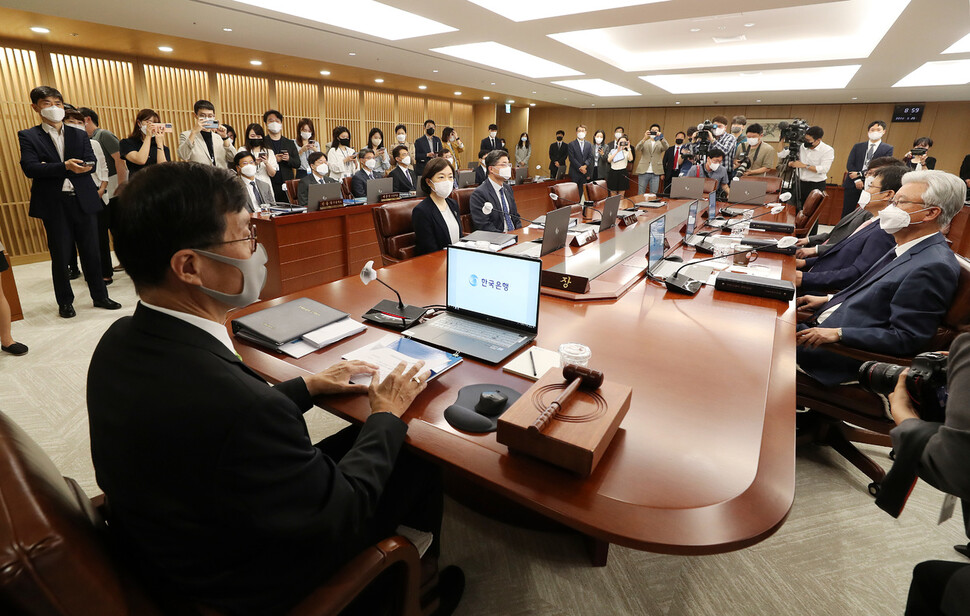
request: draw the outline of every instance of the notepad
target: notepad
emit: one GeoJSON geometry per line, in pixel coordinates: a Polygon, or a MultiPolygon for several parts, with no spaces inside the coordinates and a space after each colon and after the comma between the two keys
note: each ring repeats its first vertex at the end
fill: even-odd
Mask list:
{"type": "Polygon", "coordinates": [[[561,360],[559,352],[534,346],[527,349],[511,360],[504,366],[503,370],[532,380],[536,380],[545,374],[548,370],[560,368],[561,360]],[[533,372],[533,360],[535,365],[535,372],[533,372]]]}
{"type": "MultiPolygon", "coordinates": [[[[342,358],[346,360],[359,360],[378,366],[378,379],[382,381],[403,361],[409,368],[419,361],[425,361],[423,371],[431,370],[429,382],[463,361],[461,357],[395,334],[389,334],[375,342],[345,354],[342,358]]],[[[355,375],[350,379],[350,383],[369,385],[371,381],[371,375],[355,375]]]]}
{"type": "Polygon", "coordinates": [[[366,326],[348,317],[332,324],[307,333],[300,338],[280,346],[279,351],[298,359],[308,354],[351,336],[366,330],[366,326]]]}

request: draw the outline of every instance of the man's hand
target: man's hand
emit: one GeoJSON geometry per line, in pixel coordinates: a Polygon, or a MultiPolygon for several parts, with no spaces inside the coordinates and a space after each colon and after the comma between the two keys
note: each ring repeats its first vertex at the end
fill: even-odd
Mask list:
{"type": "Polygon", "coordinates": [[[856,179],[854,183],[856,188],[860,190],[864,189],[864,182],[860,179],[856,179]]]}
{"type": "Polygon", "coordinates": [[[804,295],[796,299],[796,307],[799,309],[812,310],[816,310],[825,304],[829,299],[825,296],[820,296],[804,295]]]}
{"type": "Polygon", "coordinates": [[[970,178],[969,178],[965,180],[965,182],[968,188],[970,188],[970,178]]]}
{"type": "Polygon", "coordinates": [[[838,329],[834,328],[827,328],[815,327],[796,332],[796,344],[800,346],[807,346],[814,349],[822,344],[834,343],[839,341],[838,329]]]}
{"type": "Polygon", "coordinates": [[[353,376],[366,374],[376,377],[378,370],[377,366],[358,360],[338,362],[322,372],[304,378],[309,392],[311,396],[352,393],[366,393],[368,389],[367,385],[353,384],[349,382],[353,376]]]}
{"type": "Polygon", "coordinates": [[[219,124],[215,130],[214,128],[214,132],[220,136],[224,140],[228,138],[228,131],[225,125],[219,124]]]}
{"type": "Polygon", "coordinates": [[[582,174],[586,174],[587,172],[587,167],[588,166],[584,165],[580,167],[579,170],[582,174]]]}
{"type": "Polygon", "coordinates": [[[106,191],[106,187],[99,187],[97,191],[98,197],[100,199],[101,199],[106,191]]]}
{"type": "Polygon", "coordinates": [[[76,174],[85,173],[91,170],[93,167],[83,165],[83,161],[79,159],[72,158],[65,161],[65,168],[69,171],[76,174]]]}
{"type": "Polygon", "coordinates": [[[419,374],[425,363],[420,360],[409,369],[405,370],[406,364],[402,362],[382,381],[378,383],[376,378],[372,379],[368,392],[372,413],[388,412],[400,417],[404,414],[418,394],[425,389],[430,372],[429,370],[419,374]]]}
{"type": "Polygon", "coordinates": [[[197,123],[192,129],[192,137],[200,133],[205,130],[209,130],[205,127],[206,121],[207,123],[209,118],[197,117],[197,123]]]}
{"type": "Polygon", "coordinates": [[[909,394],[906,388],[905,381],[910,369],[905,369],[899,376],[895,389],[889,396],[890,406],[890,413],[893,420],[898,425],[907,419],[914,418],[919,419],[919,416],[912,404],[909,394]]]}
{"type": "Polygon", "coordinates": [[[818,256],[818,247],[809,247],[807,248],[800,248],[796,251],[795,255],[797,259],[805,259],[818,256]]]}
{"type": "Polygon", "coordinates": [[[796,241],[795,245],[798,246],[805,246],[807,245],[809,241],[807,237],[805,238],[800,238],[796,241]]]}
{"type": "Polygon", "coordinates": [[[792,168],[806,168],[807,166],[806,164],[800,161],[791,161],[787,164],[792,168]]]}
{"type": "MultiPolygon", "coordinates": [[[[553,166],[554,166],[558,168],[560,165],[558,161],[553,161],[553,166]]],[[[970,186],[970,180],[968,180],[968,186],[970,186]]]]}
{"type": "Polygon", "coordinates": [[[806,263],[807,262],[803,259],[796,258],[795,263],[795,265],[797,269],[801,269],[805,267],[806,263]]]}
{"type": "Polygon", "coordinates": [[[803,272],[801,271],[796,271],[795,274],[795,283],[794,283],[796,287],[800,287],[802,283],[803,276],[803,272]]]}

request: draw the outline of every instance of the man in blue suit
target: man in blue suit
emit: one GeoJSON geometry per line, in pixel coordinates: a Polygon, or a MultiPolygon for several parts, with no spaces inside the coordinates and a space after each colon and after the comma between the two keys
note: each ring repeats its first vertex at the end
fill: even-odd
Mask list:
{"type": "Polygon", "coordinates": [[[521,224],[512,191],[506,184],[511,176],[512,167],[507,151],[496,150],[486,154],[485,161],[488,172],[488,178],[475,189],[470,198],[470,208],[473,230],[504,232],[519,228],[521,224]]]}
{"type": "MultiPolygon", "coordinates": [[[[833,245],[821,256],[796,260],[796,265],[801,271],[795,273],[795,283],[801,293],[838,291],[847,287],[854,282],[885,254],[896,245],[894,237],[881,229],[877,218],[870,217],[859,225],[853,232],[833,245]]],[[[863,191],[859,204],[870,215],[875,216],[889,204],[901,187],[901,179],[909,169],[900,165],[892,165],[869,171],[867,178],[868,185],[863,191]]]]}
{"type": "Polygon", "coordinates": [[[593,161],[593,148],[591,144],[585,140],[587,129],[585,125],[578,125],[576,131],[576,139],[568,144],[569,171],[570,177],[578,186],[581,195],[583,192],[583,185],[590,180],[593,161]]]}
{"type": "Polygon", "coordinates": [[[31,108],[40,115],[41,124],[18,132],[21,155],[20,164],[25,175],[32,180],[29,216],[43,220],[51,259],[52,275],[59,316],[66,318],[77,316],[73,306],[74,294],[70,283],[68,269],[73,259],[73,247],[75,243],[94,307],[114,310],[122,306],[109,298],[101,271],[97,222],[97,216],[103,205],[91,176],[96,159],[86,131],[63,124],[64,106],[62,94],[52,87],[38,86],[30,92],[31,108]]]}
{"type": "Polygon", "coordinates": [[[355,173],[351,182],[352,194],[358,198],[367,196],[367,181],[373,179],[379,179],[384,177],[382,172],[375,170],[377,163],[376,154],[374,150],[370,148],[364,148],[358,154],[358,158],[362,169],[355,173]]]}
{"type": "Polygon", "coordinates": [[[855,144],[851,149],[846,164],[847,174],[843,184],[844,196],[842,216],[849,214],[855,207],[864,185],[864,178],[870,162],[875,158],[887,156],[893,157],[893,146],[882,142],[888,127],[884,121],[872,121],[868,127],[868,141],[855,144]]]}
{"type": "Polygon", "coordinates": [[[857,380],[859,361],[825,350],[824,345],[839,342],[847,346],[891,355],[910,355],[924,350],[951,304],[957,286],[960,268],[941,231],[963,207],[965,183],[954,175],[940,171],[908,172],[896,197],[878,216],[880,227],[894,236],[896,245],[871,267],[859,280],[830,298],[825,296],[804,296],[798,299],[799,318],[804,320],[796,331],[797,362],[800,369],[826,386],[857,380]]]}
{"type": "Polygon", "coordinates": [[[443,151],[442,142],[435,134],[436,125],[433,120],[427,119],[424,124],[425,132],[425,136],[415,140],[415,153],[414,170],[419,179],[423,174],[424,168],[427,162],[438,155],[443,151]]]}
{"type": "Polygon", "coordinates": [[[488,176],[487,168],[485,165],[484,161],[489,151],[487,150],[481,150],[478,156],[480,163],[475,169],[475,174],[474,178],[477,185],[483,184],[486,180],[488,176]]]}

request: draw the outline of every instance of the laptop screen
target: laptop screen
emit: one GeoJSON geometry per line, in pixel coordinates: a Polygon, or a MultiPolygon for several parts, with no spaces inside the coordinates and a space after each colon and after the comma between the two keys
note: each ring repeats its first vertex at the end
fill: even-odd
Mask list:
{"type": "Polygon", "coordinates": [[[652,267],[659,263],[663,260],[664,256],[665,222],[665,216],[659,216],[650,223],[649,228],[649,240],[648,267],[652,267]]]}
{"type": "Polygon", "coordinates": [[[716,217],[717,213],[716,203],[717,201],[717,196],[715,190],[708,194],[709,201],[708,216],[708,220],[712,220],[716,217]]]}
{"type": "Polygon", "coordinates": [[[450,246],[447,249],[447,304],[449,309],[475,317],[537,331],[541,261],[524,257],[450,246]]]}
{"type": "Polygon", "coordinates": [[[696,199],[689,207],[686,230],[685,231],[685,236],[690,237],[695,231],[698,206],[698,202],[696,199]]]}

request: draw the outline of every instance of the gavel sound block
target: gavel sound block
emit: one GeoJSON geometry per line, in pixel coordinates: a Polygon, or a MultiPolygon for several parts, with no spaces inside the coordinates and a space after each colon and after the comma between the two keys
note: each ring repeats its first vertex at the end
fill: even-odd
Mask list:
{"type": "Polygon", "coordinates": [[[498,420],[497,441],[507,446],[511,452],[526,454],[569,470],[585,477],[591,474],[607,449],[630,406],[632,388],[605,380],[597,389],[584,389],[582,383],[562,403],[562,407],[542,421],[544,413],[575,379],[567,379],[558,371],[550,370],[516,401],[498,420]],[[543,425],[538,429],[537,420],[543,425]]]}

